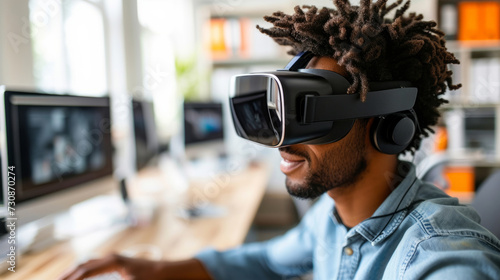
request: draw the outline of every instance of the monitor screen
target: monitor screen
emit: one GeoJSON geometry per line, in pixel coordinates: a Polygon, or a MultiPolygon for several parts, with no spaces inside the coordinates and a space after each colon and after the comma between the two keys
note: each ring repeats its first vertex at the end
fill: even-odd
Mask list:
{"type": "Polygon", "coordinates": [[[471,149],[480,149],[486,154],[494,154],[496,145],[495,142],[496,113],[494,108],[486,108],[474,109],[470,108],[470,109],[465,110],[464,126],[465,124],[465,147],[471,149]]]}
{"type": "Polygon", "coordinates": [[[201,144],[212,141],[222,141],[224,137],[223,128],[223,122],[222,103],[184,103],[184,143],[186,147],[195,144],[201,144]]]}
{"type": "Polygon", "coordinates": [[[132,101],[133,119],[133,123],[135,139],[136,159],[136,168],[139,170],[146,166],[158,153],[159,148],[154,111],[154,106],[152,102],[134,100],[132,101]]]}
{"type": "Polygon", "coordinates": [[[59,95],[54,95],[6,91],[4,97],[8,166],[16,166],[16,203],[22,203],[29,200],[61,191],[98,178],[112,174],[112,148],[110,132],[110,119],[109,98],[93,98],[59,95]]]}

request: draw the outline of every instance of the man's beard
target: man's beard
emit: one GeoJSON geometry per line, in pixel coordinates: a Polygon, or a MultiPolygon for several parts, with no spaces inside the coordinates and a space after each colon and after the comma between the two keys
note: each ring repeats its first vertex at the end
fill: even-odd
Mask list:
{"type": "Polygon", "coordinates": [[[367,167],[367,162],[365,156],[365,150],[364,133],[357,133],[358,135],[350,143],[346,141],[346,145],[338,148],[334,148],[326,153],[317,164],[315,170],[312,170],[310,157],[307,153],[301,150],[297,150],[290,147],[281,148],[280,150],[293,155],[297,155],[303,157],[307,162],[309,167],[309,171],[305,178],[303,183],[293,183],[288,177],[286,180],[286,186],[289,194],[298,198],[307,199],[313,199],[318,197],[324,193],[335,188],[339,188],[348,186],[359,180],[367,167]]]}

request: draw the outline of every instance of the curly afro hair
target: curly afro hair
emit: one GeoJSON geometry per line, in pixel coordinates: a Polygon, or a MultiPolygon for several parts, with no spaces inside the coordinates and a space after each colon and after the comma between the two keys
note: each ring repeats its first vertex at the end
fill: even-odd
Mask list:
{"type": "Polygon", "coordinates": [[[454,55],[447,51],[443,32],[436,28],[436,23],[432,21],[424,21],[422,15],[414,13],[405,14],[410,6],[409,0],[402,5],[403,0],[387,5],[388,0],[361,0],[359,6],[351,5],[348,0],[332,0],[337,9],[325,8],[318,9],[314,6],[296,6],[294,15],[289,15],[279,11],[263,18],[274,26],[270,28],[256,27],[263,33],[273,38],[278,44],[292,47],[288,54],[295,55],[302,51],[309,51],[318,56],[332,57],[350,73],[351,84],[347,94],[359,93],[362,101],[366,99],[370,81],[406,80],[418,87],[418,97],[414,108],[417,115],[421,130],[405,151],[415,152],[420,146],[421,139],[434,132],[431,127],[437,123],[440,114],[437,108],[448,101],[441,98],[448,87],[451,91],[457,89],[462,85],[454,85],[452,81],[452,71],[448,71],[448,64],[460,64],[454,55]],[[393,18],[387,17],[388,13],[396,9],[393,18]]]}

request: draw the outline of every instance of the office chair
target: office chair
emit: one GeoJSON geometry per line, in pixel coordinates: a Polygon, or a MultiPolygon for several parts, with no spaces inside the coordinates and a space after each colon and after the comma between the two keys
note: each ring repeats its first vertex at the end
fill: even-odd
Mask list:
{"type": "Polygon", "coordinates": [[[432,183],[433,184],[444,190],[448,189],[449,183],[443,174],[443,170],[447,164],[449,164],[450,160],[449,156],[445,153],[438,153],[427,156],[420,162],[416,166],[416,173],[417,177],[423,181],[432,183]]]}
{"type": "Polygon", "coordinates": [[[498,219],[498,213],[500,213],[500,203],[498,203],[500,196],[500,170],[494,173],[487,178],[479,187],[473,200],[471,206],[477,211],[481,218],[481,224],[499,238],[500,238],[500,223],[498,219]]]}

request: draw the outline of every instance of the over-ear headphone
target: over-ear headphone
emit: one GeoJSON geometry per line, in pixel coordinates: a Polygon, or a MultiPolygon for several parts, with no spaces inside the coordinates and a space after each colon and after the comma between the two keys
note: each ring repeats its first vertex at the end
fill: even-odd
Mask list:
{"type": "Polygon", "coordinates": [[[405,150],[415,137],[415,133],[420,130],[417,117],[413,109],[375,118],[371,128],[371,136],[372,143],[377,150],[386,154],[398,154],[405,150]]]}

